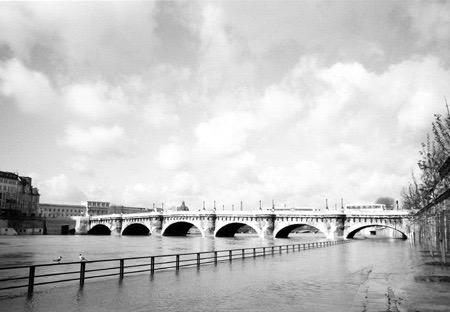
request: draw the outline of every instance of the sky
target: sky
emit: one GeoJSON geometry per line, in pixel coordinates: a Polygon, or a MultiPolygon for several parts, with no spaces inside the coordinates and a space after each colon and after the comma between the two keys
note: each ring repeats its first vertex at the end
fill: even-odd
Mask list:
{"type": "Polygon", "coordinates": [[[41,203],[80,204],[89,200],[106,201],[120,205],[144,207],[179,206],[183,200],[190,209],[205,207],[229,210],[242,204],[244,210],[257,210],[261,201],[263,207],[275,206],[324,208],[327,200],[330,207],[353,203],[373,203],[382,196],[401,200],[400,193],[417,170],[421,143],[426,141],[435,114],[446,114],[445,97],[450,97],[450,1],[183,1],[149,2],[0,2],[0,170],[32,177],[34,186],[40,189],[41,203]]]}

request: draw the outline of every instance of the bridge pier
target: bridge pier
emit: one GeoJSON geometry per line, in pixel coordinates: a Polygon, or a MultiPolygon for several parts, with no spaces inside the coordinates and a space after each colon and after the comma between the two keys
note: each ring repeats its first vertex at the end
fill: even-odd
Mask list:
{"type": "Polygon", "coordinates": [[[88,232],[90,229],[90,219],[89,217],[79,216],[75,216],[71,218],[76,221],[75,228],[75,234],[82,235],[88,234],[88,232]]]}
{"type": "Polygon", "coordinates": [[[116,236],[117,236],[121,235],[122,231],[122,225],[123,219],[122,217],[120,218],[116,218],[118,219],[111,220],[111,225],[110,229],[111,231],[111,235],[116,236]]]}

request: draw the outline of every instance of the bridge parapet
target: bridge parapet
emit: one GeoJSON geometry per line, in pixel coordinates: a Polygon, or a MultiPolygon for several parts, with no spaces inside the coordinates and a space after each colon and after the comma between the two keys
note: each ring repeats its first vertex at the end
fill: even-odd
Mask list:
{"type": "Polygon", "coordinates": [[[406,211],[398,210],[386,210],[379,212],[356,211],[354,211],[346,210],[345,209],[344,214],[349,215],[364,215],[383,216],[389,217],[398,216],[404,217],[409,216],[413,216],[410,212],[406,211]]]}
{"type": "Polygon", "coordinates": [[[274,214],[274,211],[272,210],[248,210],[234,211],[230,211],[226,210],[228,211],[216,211],[215,213],[217,216],[222,215],[261,215],[274,214]]]}

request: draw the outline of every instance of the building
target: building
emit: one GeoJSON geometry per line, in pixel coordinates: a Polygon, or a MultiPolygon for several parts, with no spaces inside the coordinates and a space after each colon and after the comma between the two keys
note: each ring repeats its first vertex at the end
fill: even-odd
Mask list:
{"type": "Polygon", "coordinates": [[[38,217],[44,217],[48,219],[53,218],[65,218],[69,219],[74,216],[86,216],[86,205],[77,205],[55,204],[43,203],[38,205],[38,217]]]}
{"type": "Polygon", "coordinates": [[[189,208],[185,205],[185,201],[182,201],[182,202],[181,206],[177,207],[177,211],[189,211],[189,208]]]}
{"type": "Polygon", "coordinates": [[[109,210],[111,214],[120,213],[124,214],[135,213],[142,213],[146,212],[153,211],[152,209],[141,207],[131,207],[120,205],[113,205],[115,204],[111,205],[109,210]]]}
{"type": "Polygon", "coordinates": [[[76,221],[71,217],[78,216],[86,216],[86,206],[84,205],[53,204],[47,203],[39,203],[38,206],[38,216],[45,219],[45,234],[53,235],[57,235],[74,234],[76,221]]]}
{"type": "Polygon", "coordinates": [[[96,216],[100,215],[111,214],[110,209],[110,204],[109,202],[91,201],[87,201],[87,206],[86,204],[87,210],[87,214],[91,216],[96,216]]]}
{"type": "Polygon", "coordinates": [[[112,205],[108,202],[92,201],[88,201],[86,206],[88,215],[93,216],[103,215],[110,214],[123,214],[138,213],[142,213],[154,211],[159,210],[154,208],[154,209],[143,207],[134,207],[119,205],[112,204],[112,205]]]}
{"type": "Polygon", "coordinates": [[[38,205],[40,197],[38,189],[32,186],[32,178],[20,176],[15,173],[0,171],[0,215],[7,217],[25,217],[29,216],[32,217],[37,215],[38,205]]]}

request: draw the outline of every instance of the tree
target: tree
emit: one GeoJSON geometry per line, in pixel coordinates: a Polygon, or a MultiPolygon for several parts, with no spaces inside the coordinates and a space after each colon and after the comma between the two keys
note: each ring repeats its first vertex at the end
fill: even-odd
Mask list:
{"type": "Polygon", "coordinates": [[[381,197],[377,199],[375,203],[378,204],[382,204],[386,206],[386,209],[391,210],[395,209],[396,207],[396,202],[393,198],[389,197],[381,197]]]}
{"type": "Polygon", "coordinates": [[[420,209],[432,202],[439,196],[450,188],[450,156],[450,112],[447,105],[447,115],[444,119],[441,115],[434,115],[435,119],[432,123],[432,138],[428,134],[426,143],[422,143],[422,150],[418,153],[422,156],[418,162],[418,166],[421,171],[421,175],[417,180],[413,173],[413,182],[409,183],[408,187],[402,190],[403,209],[420,209]]]}

